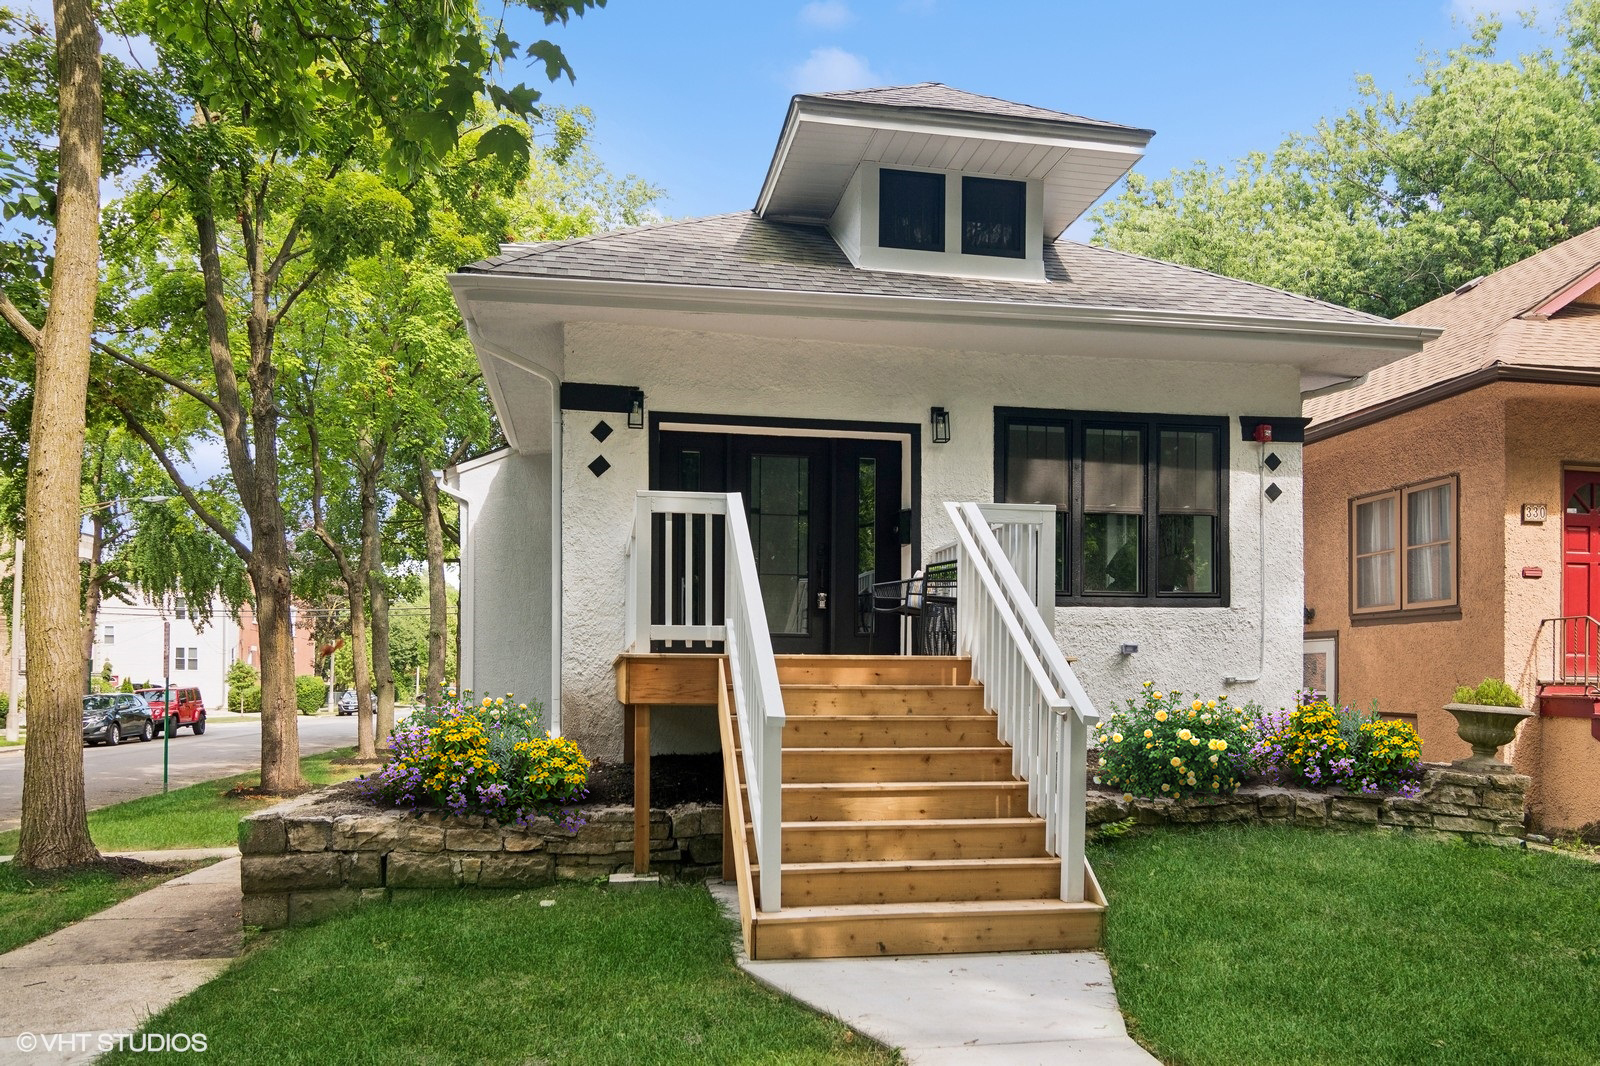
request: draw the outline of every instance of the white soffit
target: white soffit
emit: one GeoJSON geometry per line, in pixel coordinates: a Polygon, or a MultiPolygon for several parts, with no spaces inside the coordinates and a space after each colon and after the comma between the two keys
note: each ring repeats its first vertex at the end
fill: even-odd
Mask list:
{"type": "Polygon", "coordinates": [[[1063,124],[897,113],[888,116],[875,109],[853,114],[819,113],[798,107],[792,109],[755,211],[759,216],[781,221],[824,221],[831,216],[857,167],[865,161],[886,166],[936,169],[1044,183],[1044,233],[1051,241],[1079,217],[1141,158],[1148,135],[1144,130],[1105,136],[1096,127],[1069,127],[1063,124]]]}

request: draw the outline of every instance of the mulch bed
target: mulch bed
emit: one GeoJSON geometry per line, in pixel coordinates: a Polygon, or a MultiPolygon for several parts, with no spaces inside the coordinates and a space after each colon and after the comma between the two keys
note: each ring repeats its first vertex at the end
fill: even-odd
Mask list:
{"type": "Polygon", "coordinates": [[[18,867],[19,872],[35,883],[49,883],[81,874],[98,872],[109,874],[118,879],[134,879],[156,874],[176,872],[178,867],[144,862],[133,858],[117,856],[104,856],[97,861],[47,870],[36,870],[18,867]]]}
{"type": "MultiPolygon", "coordinates": [[[[721,804],[723,799],[721,755],[716,753],[687,755],[653,755],[650,761],[651,778],[650,805],[656,809],[690,803],[721,804]]],[[[587,795],[581,807],[631,805],[633,801],[633,763],[603,762],[597,760],[591,767],[587,795]]]]}

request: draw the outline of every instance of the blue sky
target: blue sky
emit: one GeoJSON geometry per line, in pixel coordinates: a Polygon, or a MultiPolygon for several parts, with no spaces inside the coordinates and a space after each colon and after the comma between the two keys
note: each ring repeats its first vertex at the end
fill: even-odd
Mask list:
{"type": "MultiPolygon", "coordinates": [[[[1156,130],[1140,170],[1159,175],[1202,158],[1213,165],[1277,145],[1282,138],[1354,103],[1356,75],[1370,72],[1382,87],[1405,92],[1423,51],[1444,51],[1467,39],[1471,13],[1496,6],[1491,0],[1343,0],[1339,3],[1255,0],[1203,4],[1162,0],[1124,4],[1075,0],[702,0],[691,4],[644,0],[610,0],[606,8],[547,31],[523,12],[511,35],[524,43],[546,34],[562,45],[577,74],[577,84],[549,87],[547,101],[591,106],[597,116],[598,151],[614,171],[638,174],[668,190],[665,214],[689,217],[749,208],[753,204],[792,93],[934,80],[971,91],[1156,130]]],[[[1530,41],[1511,14],[1507,44],[1530,41]]],[[[1068,236],[1087,238],[1088,226],[1079,222],[1068,236]]],[[[524,76],[542,84],[542,69],[524,76]]]]}

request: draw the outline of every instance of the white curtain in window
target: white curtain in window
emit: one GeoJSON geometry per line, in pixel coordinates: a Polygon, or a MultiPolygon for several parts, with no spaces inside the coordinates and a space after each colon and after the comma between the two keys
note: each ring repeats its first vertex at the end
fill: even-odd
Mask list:
{"type": "Polygon", "coordinates": [[[1407,599],[1410,604],[1451,600],[1453,593],[1452,525],[1451,484],[1442,484],[1407,495],[1407,599]]]}
{"type": "Polygon", "coordinates": [[[1394,496],[1389,496],[1358,505],[1356,509],[1357,608],[1397,606],[1394,543],[1394,496]]]}

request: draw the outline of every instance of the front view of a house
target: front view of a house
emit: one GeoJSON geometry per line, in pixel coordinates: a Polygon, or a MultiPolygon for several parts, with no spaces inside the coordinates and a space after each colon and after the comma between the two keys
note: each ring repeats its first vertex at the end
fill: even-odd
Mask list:
{"type": "MultiPolygon", "coordinates": [[[[537,697],[558,729],[601,758],[624,752],[618,657],[719,649],[724,611],[734,612],[720,500],[736,500],[750,532],[752,581],[783,674],[783,655],[891,655],[902,649],[902,617],[868,594],[956,553],[952,503],[1034,504],[1048,508],[1035,600],[1092,703],[1104,707],[1139,692],[1142,682],[1270,706],[1289,703],[1301,680],[1301,400],[1306,393],[1337,387],[1417,348],[1431,333],[1283,292],[1056,238],[1138,160],[1151,132],[926,84],[794,97],[754,210],[504,250],[452,277],[510,447],[447,472],[447,487],[464,503],[463,683],[476,689],[537,697]]],[[[717,719],[700,706],[656,711],[656,751],[717,751],[717,719]]],[[[706,704],[714,690],[665,677],[653,703],[706,704]]]]}

